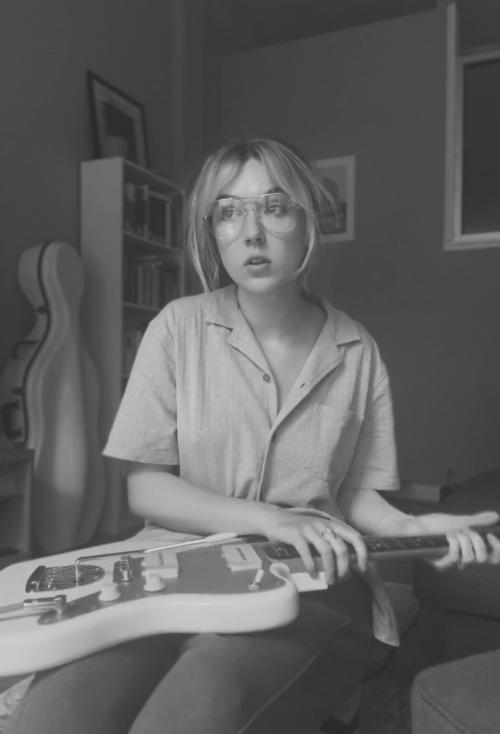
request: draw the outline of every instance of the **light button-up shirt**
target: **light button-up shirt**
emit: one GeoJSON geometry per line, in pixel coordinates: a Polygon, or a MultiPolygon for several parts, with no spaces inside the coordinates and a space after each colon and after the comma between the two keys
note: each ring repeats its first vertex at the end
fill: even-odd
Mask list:
{"type": "Polygon", "coordinates": [[[367,489],[390,490],[399,488],[390,390],[387,373],[374,341],[364,328],[324,300],[320,301],[327,318],[290,392],[278,411],[278,393],[269,365],[249,325],[239,308],[234,285],[211,293],[186,297],[169,303],[150,324],[144,336],[104,453],[120,459],[162,465],[178,465],[180,476],[195,485],[227,496],[268,502],[283,506],[309,508],[342,518],[337,499],[339,492],[367,489]]]}

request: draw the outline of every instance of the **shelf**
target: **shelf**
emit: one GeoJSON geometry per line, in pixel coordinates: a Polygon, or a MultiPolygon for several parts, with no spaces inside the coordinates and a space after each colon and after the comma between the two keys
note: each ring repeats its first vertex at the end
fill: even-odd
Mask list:
{"type": "Polygon", "coordinates": [[[19,464],[2,464],[0,466],[0,501],[9,498],[17,496],[22,496],[22,490],[19,486],[19,481],[18,477],[19,469],[19,464]]]}
{"type": "Polygon", "coordinates": [[[34,450],[21,447],[9,447],[7,448],[0,448],[0,467],[6,467],[13,466],[31,459],[34,450]]]}
{"type": "Polygon", "coordinates": [[[0,559],[3,560],[11,558],[19,555],[19,551],[17,549],[9,547],[5,548],[0,547],[0,559]]]}
{"type": "Polygon", "coordinates": [[[16,448],[0,449],[0,567],[30,557],[31,549],[31,529],[30,514],[33,450],[20,447],[16,448]]]}
{"type": "MultiPolygon", "coordinates": [[[[102,441],[108,435],[119,405],[127,379],[143,334],[148,324],[170,300],[184,295],[185,267],[185,253],[182,244],[182,221],[183,189],[157,173],[120,158],[107,158],[84,162],[81,171],[81,252],[86,274],[86,287],[82,307],[82,318],[86,342],[99,376],[101,398],[99,431],[102,441]],[[151,202],[166,201],[171,205],[165,208],[166,224],[164,231],[151,225],[163,221],[151,216],[151,202]],[[137,212],[138,188],[148,189],[145,201],[148,208],[145,217],[141,207],[137,212]],[[170,244],[163,244],[160,237],[170,244]]],[[[117,462],[105,461],[106,500],[100,532],[113,534],[122,530],[121,519],[127,521],[123,488],[124,482],[122,469],[117,462]]]]}
{"type": "Polygon", "coordinates": [[[148,183],[156,184],[157,188],[168,189],[172,195],[177,194],[182,192],[181,187],[158,173],[142,167],[125,159],[121,159],[124,169],[124,173],[127,179],[127,180],[138,183],[148,183]]]}
{"type": "Polygon", "coordinates": [[[172,264],[176,265],[180,257],[180,250],[167,244],[163,244],[132,232],[124,230],[123,237],[125,246],[135,254],[153,253],[164,258],[173,260],[172,264]]]}
{"type": "MultiPolygon", "coordinates": [[[[17,499],[23,499],[24,497],[22,490],[18,489],[10,491],[4,492],[0,486],[0,503],[6,500],[17,499]]],[[[2,477],[0,477],[0,484],[1,484],[2,477]]]]}
{"type": "Polygon", "coordinates": [[[27,560],[31,557],[30,553],[23,550],[18,550],[9,547],[9,548],[0,549],[0,568],[4,568],[12,564],[21,562],[27,560]]]}
{"type": "Polygon", "coordinates": [[[131,302],[123,302],[123,308],[129,311],[133,312],[138,315],[143,315],[152,317],[159,313],[161,309],[160,307],[155,307],[138,304],[131,302]]]}

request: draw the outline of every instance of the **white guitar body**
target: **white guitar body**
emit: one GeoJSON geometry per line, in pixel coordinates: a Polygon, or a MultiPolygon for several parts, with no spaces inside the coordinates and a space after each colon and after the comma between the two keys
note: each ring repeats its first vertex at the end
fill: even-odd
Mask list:
{"type": "MultiPolygon", "coordinates": [[[[165,546],[165,539],[142,544],[139,536],[126,541],[14,564],[0,572],[0,676],[28,673],[60,665],[128,640],[161,633],[243,633],[280,627],[294,621],[299,611],[299,592],[326,588],[324,574],[318,562],[318,574],[314,580],[307,574],[295,549],[283,543],[273,543],[258,537],[237,538],[231,533],[231,539],[216,536],[165,546]]],[[[406,537],[364,537],[369,556],[380,558],[414,555],[442,555],[449,545],[445,535],[406,537]]],[[[500,538],[500,527],[476,529],[484,537],[490,531],[500,538]]],[[[347,619],[338,614],[338,628],[345,626],[347,619]]]]}
{"type": "MultiPolygon", "coordinates": [[[[207,547],[197,547],[177,553],[170,551],[127,553],[126,543],[117,543],[15,564],[0,572],[0,676],[28,673],[60,665],[127,640],[160,633],[181,633],[204,632],[237,633],[268,629],[285,625],[294,620],[298,613],[298,593],[285,565],[269,561],[258,546],[240,541],[207,547]],[[112,552],[118,555],[79,561],[78,569],[84,573],[90,568],[99,570],[100,576],[97,580],[63,589],[27,591],[27,581],[41,566],[52,569],[49,573],[70,581],[74,579],[76,558],[86,555],[112,552]],[[38,609],[20,608],[24,600],[28,605],[49,598],[50,602],[38,609]],[[57,596],[65,596],[65,604],[57,611],[57,596]],[[128,561],[122,561],[123,554],[127,554],[128,561]],[[123,580],[129,574],[131,580],[123,580]]],[[[137,549],[137,540],[131,545],[137,549]]]]}

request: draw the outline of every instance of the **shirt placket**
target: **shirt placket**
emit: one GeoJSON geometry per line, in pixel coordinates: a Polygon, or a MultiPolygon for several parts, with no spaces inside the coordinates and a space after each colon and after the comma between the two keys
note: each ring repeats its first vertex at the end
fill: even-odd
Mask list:
{"type": "Polygon", "coordinates": [[[229,336],[228,343],[246,358],[251,361],[260,374],[260,378],[268,386],[269,392],[265,392],[269,425],[269,431],[260,468],[257,485],[256,500],[260,500],[265,483],[268,466],[272,458],[272,447],[279,427],[311,393],[314,389],[342,360],[341,354],[328,329],[323,329],[282,408],[278,414],[278,394],[277,387],[266,359],[246,320],[242,317],[229,336]]]}
{"type": "Polygon", "coordinates": [[[245,358],[251,362],[256,371],[256,380],[261,380],[264,384],[265,388],[262,393],[266,402],[266,409],[270,429],[276,420],[278,412],[278,396],[277,387],[266,359],[259,345],[246,321],[242,317],[240,322],[232,331],[228,339],[228,344],[233,348],[242,354],[245,358]]]}
{"type": "Polygon", "coordinates": [[[342,360],[341,353],[326,331],[324,331],[314,346],[295,383],[285,401],[280,412],[276,414],[276,418],[272,423],[259,476],[256,499],[260,501],[265,484],[266,476],[269,464],[272,459],[273,446],[277,432],[284,421],[292,419],[293,413],[311,394],[318,384],[339,365],[342,360]]]}

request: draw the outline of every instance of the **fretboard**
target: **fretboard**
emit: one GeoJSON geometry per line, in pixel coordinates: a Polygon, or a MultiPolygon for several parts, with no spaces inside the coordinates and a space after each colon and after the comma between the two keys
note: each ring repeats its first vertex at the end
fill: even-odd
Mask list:
{"type": "MultiPolygon", "coordinates": [[[[404,536],[363,536],[369,554],[380,559],[387,557],[418,556],[418,555],[433,556],[443,555],[448,547],[448,542],[445,534],[436,534],[432,535],[404,536]]],[[[294,547],[284,543],[265,542],[266,555],[273,560],[283,560],[297,557],[298,553],[294,547]]],[[[500,524],[485,528],[474,528],[486,541],[487,534],[491,534],[500,539],[500,524]]],[[[314,555],[319,555],[315,551],[314,555]]]]}

